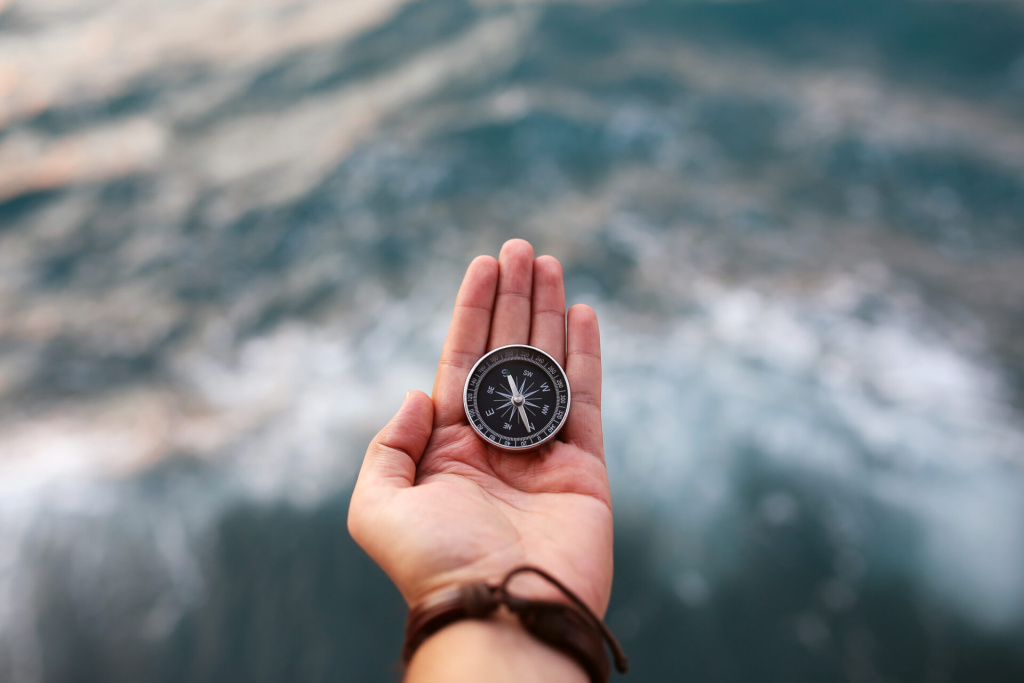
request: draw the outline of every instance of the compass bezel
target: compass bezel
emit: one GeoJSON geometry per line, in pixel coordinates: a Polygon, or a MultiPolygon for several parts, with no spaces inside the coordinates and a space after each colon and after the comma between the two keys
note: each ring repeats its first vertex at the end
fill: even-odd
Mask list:
{"type": "Polygon", "coordinates": [[[554,439],[566,423],[571,405],[571,391],[566,372],[552,356],[539,348],[523,344],[510,344],[492,350],[485,354],[474,364],[467,377],[463,393],[464,409],[469,423],[480,437],[491,446],[507,451],[528,451],[536,449],[554,439]],[[523,437],[511,437],[501,434],[485,421],[479,409],[481,380],[500,365],[511,362],[532,364],[541,370],[551,381],[553,398],[551,416],[537,434],[523,437]]]}

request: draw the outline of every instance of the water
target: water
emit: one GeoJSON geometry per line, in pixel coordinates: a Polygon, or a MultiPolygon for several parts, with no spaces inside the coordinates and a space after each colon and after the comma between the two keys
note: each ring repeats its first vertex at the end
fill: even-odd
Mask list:
{"type": "Polygon", "coordinates": [[[635,662],[631,680],[1015,681],[1024,677],[1024,333],[1024,10],[1016,3],[840,2],[687,3],[307,2],[0,1],[0,679],[14,681],[394,680],[404,609],[395,591],[346,536],[347,495],[367,441],[411,388],[429,389],[458,281],[468,260],[517,235],[563,260],[570,300],[591,303],[600,313],[605,353],[605,428],[617,513],[616,584],[608,620],[635,662]]]}

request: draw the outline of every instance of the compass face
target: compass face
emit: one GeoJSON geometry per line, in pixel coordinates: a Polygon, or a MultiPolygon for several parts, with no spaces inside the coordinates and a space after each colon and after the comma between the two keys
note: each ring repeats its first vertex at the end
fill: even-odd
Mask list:
{"type": "Polygon", "coordinates": [[[464,389],[464,405],[470,423],[487,442],[504,450],[524,450],[534,448],[553,438],[565,423],[570,405],[570,390],[565,372],[552,357],[539,349],[526,345],[510,345],[493,350],[481,358],[471,370],[464,389]]]}

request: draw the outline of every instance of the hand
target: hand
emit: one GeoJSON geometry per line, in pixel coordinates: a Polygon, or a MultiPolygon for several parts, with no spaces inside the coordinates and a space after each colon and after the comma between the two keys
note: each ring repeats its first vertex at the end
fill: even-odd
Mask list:
{"type": "Polygon", "coordinates": [[[604,456],[600,414],[601,368],[599,334],[595,311],[581,304],[566,312],[562,268],[555,258],[543,256],[534,260],[532,246],[520,239],[505,244],[498,259],[482,256],[471,262],[457,297],[452,323],[443,349],[431,398],[416,390],[408,394],[400,410],[370,443],[352,497],[349,515],[349,532],[394,582],[411,606],[434,592],[470,581],[498,581],[512,568],[525,563],[540,566],[564,582],[600,617],[606,612],[612,581],[612,510],[604,456]],[[488,446],[470,427],[463,408],[462,391],[471,366],[488,350],[513,343],[530,343],[554,357],[566,370],[573,394],[570,415],[558,438],[534,451],[513,454],[488,446]]]}

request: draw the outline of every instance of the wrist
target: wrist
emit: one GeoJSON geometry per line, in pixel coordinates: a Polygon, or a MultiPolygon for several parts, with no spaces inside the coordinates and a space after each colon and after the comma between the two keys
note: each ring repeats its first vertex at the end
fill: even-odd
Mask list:
{"type": "Polygon", "coordinates": [[[538,651],[537,646],[554,650],[577,663],[592,683],[607,683],[611,667],[604,648],[606,642],[612,653],[616,669],[624,674],[628,668],[628,661],[618,642],[601,620],[570,590],[548,573],[535,567],[521,566],[509,572],[500,584],[492,585],[481,582],[472,582],[435,595],[411,609],[406,624],[406,638],[401,659],[408,665],[417,651],[439,633],[449,632],[453,625],[496,618],[508,625],[514,626],[521,636],[530,636],[528,640],[517,639],[520,643],[529,642],[531,647],[522,651],[538,651]],[[526,597],[509,591],[509,585],[513,577],[533,574],[558,589],[567,601],[553,601],[526,597]]]}

